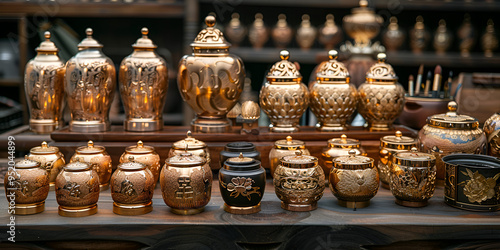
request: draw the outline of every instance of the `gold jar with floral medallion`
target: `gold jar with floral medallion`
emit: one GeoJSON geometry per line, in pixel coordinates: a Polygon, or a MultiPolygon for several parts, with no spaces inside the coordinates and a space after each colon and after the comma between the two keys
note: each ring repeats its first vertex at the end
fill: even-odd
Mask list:
{"type": "Polygon", "coordinates": [[[495,113],[489,118],[485,121],[483,129],[486,135],[488,144],[488,154],[492,156],[499,157],[500,157],[500,113],[495,113]]]}
{"type": "Polygon", "coordinates": [[[136,146],[130,146],[126,148],[124,153],[120,156],[120,164],[132,161],[146,165],[148,169],[149,169],[153,176],[153,187],[155,187],[158,180],[159,174],[161,168],[160,161],[160,155],[156,152],[154,147],[146,145],[141,141],[138,141],[136,146]]]}
{"type": "Polygon", "coordinates": [[[333,162],[336,157],[348,155],[350,150],[355,150],[356,155],[366,155],[365,150],[361,146],[360,140],[349,138],[344,134],[339,138],[333,138],[328,141],[328,147],[324,148],[319,159],[319,163],[325,172],[325,176],[328,176],[333,166],[333,162]]]}
{"type": "Polygon", "coordinates": [[[279,164],[281,159],[285,156],[295,155],[295,151],[301,151],[303,155],[310,155],[309,150],[305,147],[305,143],[300,140],[294,140],[291,136],[287,136],[285,140],[279,140],[274,143],[274,147],[270,150],[269,155],[269,159],[271,176],[274,176],[274,173],[279,164]]]}
{"type": "Polygon", "coordinates": [[[64,166],[65,164],[64,155],[60,152],[58,147],[48,145],[44,140],[40,146],[34,147],[30,150],[30,154],[28,155],[28,159],[36,161],[40,163],[42,168],[46,169],[49,175],[50,190],[55,190],[55,181],[57,176],[64,166]]]}
{"type": "Polygon", "coordinates": [[[79,147],[75,150],[75,154],[71,157],[70,161],[71,163],[80,161],[88,163],[97,174],[99,178],[98,179],[100,190],[103,191],[108,189],[112,171],[112,161],[110,155],[106,152],[106,148],[102,146],[94,145],[93,141],[88,141],[87,146],[83,146],[79,147]]]}

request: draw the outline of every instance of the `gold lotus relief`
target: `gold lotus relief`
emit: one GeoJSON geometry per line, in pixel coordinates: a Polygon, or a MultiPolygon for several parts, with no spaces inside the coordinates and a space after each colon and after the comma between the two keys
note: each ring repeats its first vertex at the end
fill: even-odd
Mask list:
{"type": "Polygon", "coordinates": [[[240,177],[236,177],[231,179],[231,183],[225,184],[227,183],[221,182],[222,187],[227,189],[227,191],[231,192],[230,197],[236,198],[240,196],[246,197],[249,201],[251,200],[251,196],[252,194],[256,194],[260,197],[262,195],[260,191],[260,187],[252,187],[252,184],[256,182],[254,180],[250,178],[240,177]]]}
{"type": "Polygon", "coordinates": [[[260,103],[262,108],[270,118],[279,119],[299,119],[307,108],[309,101],[306,88],[301,84],[300,88],[305,90],[296,89],[290,90],[288,89],[289,87],[280,88],[264,89],[261,92],[261,98],[260,103]]]}
{"type": "Polygon", "coordinates": [[[476,202],[480,204],[483,202],[493,198],[500,199],[500,193],[497,195],[495,188],[497,185],[497,181],[500,177],[500,173],[498,173],[493,177],[487,178],[482,175],[477,171],[473,172],[469,169],[466,169],[466,173],[465,171],[459,171],[464,175],[470,178],[470,179],[457,184],[458,185],[463,185],[463,191],[464,195],[468,198],[469,202],[474,203],[476,202]]]}
{"type": "Polygon", "coordinates": [[[336,174],[339,181],[335,185],[337,190],[341,193],[346,194],[355,194],[363,192],[367,190],[376,192],[378,189],[379,181],[376,168],[370,168],[372,169],[356,170],[337,170],[336,174]]]}

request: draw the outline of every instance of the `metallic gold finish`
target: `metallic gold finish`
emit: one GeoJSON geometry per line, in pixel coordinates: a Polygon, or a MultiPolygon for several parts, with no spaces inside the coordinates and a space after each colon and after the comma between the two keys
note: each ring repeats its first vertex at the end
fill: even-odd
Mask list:
{"type": "Polygon", "coordinates": [[[116,86],[116,73],[114,64],[111,59],[106,56],[102,53],[102,45],[92,38],[93,31],[89,28],[86,29],[87,38],[83,39],[78,46],[79,52],[66,63],[65,90],[72,118],[69,125],[70,131],[85,133],[90,132],[103,132],[109,130],[110,126],[109,119],[109,112],[111,104],[113,100],[116,86]]]}
{"type": "Polygon", "coordinates": [[[428,31],[426,29],[424,24],[424,20],[422,16],[418,16],[416,19],[416,22],[413,29],[411,30],[409,35],[410,39],[410,46],[414,54],[415,53],[420,54],[426,48],[428,43],[430,39],[430,35],[428,31]]]}
{"type": "Polygon", "coordinates": [[[493,55],[493,51],[497,49],[498,47],[498,39],[496,36],[496,34],[494,26],[494,22],[490,19],[489,18],[485,32],[482,36],[481,39],[482,48],[486,57],[492,57],[493,55]]]}
{"type": "Polygon", "coordinates": [[[57,176],[64,166],[65,164],[64,156],[59,150],[59,148],[53,146],[49,146],[45,141],[41,143],[41,146],[34,147],[30,150],[30,154],[28,155],[28,159],[39,162],[44,170],[45,168],[49,175],[50,190],[55,190],[55,181],[57,176]]]}
{"type": "Polygon", "coordinates": [[[125,58],[121,62],[119,74],[120,88],[121,95],[125,110],[126,118],[124,122],[124,128],[128,131],[155,131],[163,129],[163,110],[165,103],[168,85],[168,75],[166,62],[154,51],[157,47],[147,36],[149,32],[147,28],[142,28],[141,32],[143,36],[132,45],[134,52],[125,58]]]}
{"type": "Polygon", "coordinates": [[[61,206],[58,207],[58,214],[65,217],[83,217],[92,215],[97,213],[98,209],[98,208],[97,204],[86,207],[82,207],[74,208],[68,209],[70,208],[65,208],[61,206]]]}
{"type": "Polygon", "coordinates": [[[48,134],[57,129],[62,128],[63,122],[62,117],[64,93],[64,78],[65,70],[64,63],[57,54],[58,50],[54,43],[50,41],[51,34],[48,30],[44,34],[45,39],[36,50],[37,54],[36,57],[29,61],[26,66],[24,81],[24,85],[27,99],[28,107],[30,111],[30,129],[37,134],[48,134]]]}
{"type": "Polygon", "coordinates": [[[347,123],[351,116],[355,111],[358,99],[358,94],[355,86],[349,83],[350,78],[348,70],[342,63],[337,61],[338,52],[334,50],[329,50],[329,61],[322,62],[319,66],[316,76],[316,81],[311,83],[309,88],[310,96],[310,106],[311,110],[318,119],[318,123],[315,127],[320,131],[332,131],[347,130],[347,123]]]}
{"type": "Polygon", "coordinates": [[[240,16],[238,13],[234,13],[231,15],[231,19],[232,18],[229,23],[225,28],[224,30],[226,35],[228,39],[233,45],[234,47],[238,47],[239,46],[246,36],[247,32],[247,28],[242,25],[240,19],[239,20],[240,16]]]}
{"type": "Polygon", "coordinates": [[[305,142],[298,140],[293,140],[292,136],[287,136],[285,140],[279,140],[275,142],[274,147],[270,150],[269,155],[270,169],[271,175],[274,179],[274,173],[279,164],[281,159],[285,156],[293,156],[297,150],[301,151],[303,155],[310,155],[309,150],[305,146],[305,142]]]}
{"type": "Polygon", "coordinates": [[[449,48],[452,42],[452,35],[450,31],[446,28],[446,22],[443,18],[439,21],[439,25],[435,33],[434,38],[433,44],[437,54],[444,54],[449,48]]]}
{"type": "Polygon", "coordinates": [[[222,32],[214,27],[215,23],[215,17],[211,16],[207,16],[205,20],[207,28],[202,30],[191,44],[193,51],[193,55],[185,55],[181,60],[179,64],[178,83],[180,92],[182,97],[191,107],[196,112],[196,117],[191,124],[194,132],[215,133],[227,132],[231,130],[231,125],[226,115],[233,107],[237,102],[243,89],[245,74],[244,64],[240,58],[234,55],[229,54],[228,51],[230,44],[226,42],[222,32]]]}
{"type": "Polygon", "coordinates": [[[261,211],[261,206],[260,202],[259,204],[255,206],[243,207],[230,206],[225,203],[224,203],[223,207],[226,212],[233,214],[238,214],[243,215],[257,213],[261,211]]]}
{"type": "Polygon", "coordinates": [[[288,133],[295,132],[299,130],[298,126],[300,118],[307,108],[309,103],[309,95],[307,87],[302,82],[302,76],[293,63],[289,61],[289,52],[283,49],[280,53],[281,61],[275,63],[266,76],[267,80],[260,90],[260,105],[263,111],[267,114],[271,121],[270,132],[281,132],[288,133]]]}
{"type": "Polygon", "coordinates": [[[343,21],[343,27],[347,34],[355,40],[355,46],[365,47],[371,45],[371,39],[378,35],[381,26],[383,22],[383,18],[380,16],[375,14],[373,10],[368,7],[368,1],[364,0],[360,0],[359,3],[360,7],[353,9],[351,15],[344,16],[343,21]]]}
{"type": "Polygon", "coordinates": [[[254,49],[260,49],[265,45],[269,38],[269,31],[265,24],[263,20],[263,16],[260,12],[255,15],[255,20],[251,27],[249,31],[249,40],[252,45],[254,49]]]}
{"type": "Polygon", "coordinates": [[[338,200],[338,204],[341,206],[348,208],[356,209],[359,208],[364,208],[369,206],[370,205],[370,201],[352,201],[338,200]]]}
{"type": "Polygon", "coordinates": [[[311,48],[315,41],[317,36],[317,29],[313,26],[311,24],[310,20],[310,16],[306,14],[304,14],[303,16],[302,14],[302,19],[301,26],[297,29],[296,40],[300,47],[304,50],[308,50],[311,48]]]}
{"type": "Polygon", "coordinates": [[[461,53],[462,56],[467,57],[470,55],[470,51],[474,46],[476,41],[475,32],[476,32],[473,25],[471,23],[471,18],[469,14],[465,14],[464,16],[464,20],[462,24],[457,31],[457,35],[459,46],[461,53]]]}
{"type": "Polygon", "coordinates": [[[370,130],[379,131],[386,131],[392,129],[392,124],[394,121],[401,113],[404,107],[405,97],[405,90],[397,81],[398,78],[395,73],[391,65],[385,63],[386,56],[383,52],[377,55],[378,62],[372,66],[366,75],[366,82],[358,87],[359,96],[358,111],[367,122],[370,130]]]}
{"type": "Polygon", "coordinates": [[[5,175],[4,180],[5,192],[7,200],[6,207],[9,203],[9,211],[13,205],[15,211],[15,215],[24,215],[40,213],[44,211],[44,204],[49,192],[49,174],[44,167],[41,166],[39,162],[31,160],[26,156],[24,160],[18,161],[15,163],[14,168],[10,168],[5,175]]]}
{"type": "Polygon", "coordinates": [[[366,155],[365,151],[361,146],[360,140],[349,138],[344,134],[339,138],[335,138],[328,140],[328,147],[323,149],[321,155],[319,159],[319,163],[322,167],[326,176],[328,176],[333,166],[333,162],[336,157],[348,155],[349,150],[355,150],[356,155],[366,155]]]}
{"type": "Polygon", "coordinates": [[[390,18],[390,23],[387,28],[387,30],[383,33],[382,37],[383,43],[387,50],[390,51],[397,51],[403,44],[405,40],[405,34],[404,30],[399,27],[397,17],[393,16],[391,17],[390,18]]]}
{"type": "Polygon", "coordinates": [[[240,117],[237,118],[237,121],[242,123],[242,133],[248,133],[257,134],[259,133],[258,126],[258,121],[260,117],[260,109],[259,104],[253,101],[247,101],[242,104],[242,108],[240,117]]]}
{"type": "Polygon", "coordinates": [[[279,14],[277,23],[276,24],[272,31],[271,35],[275,45],[277,48],[284,49],[289,45],[293,37],[293,31],[286,21],[286,15],[284,14],[279,14]]]}
{"type": "Polygon", "coordinates": [[[150,146],[144,145],[142,141],[138,141],[136,146],[130,146],[126,148],[124,153],[120,156],[120,164],[132,161],[140,163],[146,165],[151,172],[153,176],[153,188],[155,187],[159,177],[159,173],[161,168],[160,161],[160,157],[156,151],[154,147],[150,146]]]}
{"type": "Polygon", "coordinates": [[[323,26],[320,28],[319,33],[319,42],[324,45],[324,47],[328,50],[334,49],[335,48],[337,44],[341,42],[343,38],[343,34],[342,29],[335,24],[334,16],[333,14],[329,14],[326,16],[326,20],[323,26]]]}
{"type": "Polygon", "coordinates": [[[491,117],[487,119],[484,125],[483,129],[486,135],[488,143],[488,154],[492,156],[499,157],[500,157],[500,113],[496,113],[491,116],[491,117]]]}
{"type": "Polygon", "coordinates": [[[112,166],[112,161],[110,155],[106,151],[105,147],[96,145],[94,145],[93,141],[88,141],[87,146],[83,146],[79,147],[75,150],[75,154],[70,158],[70,163],[79,162],[84,162],[90,164],[92,168],[96,172],[98,176],[98,180],[101,191],[107,190],[109,187],[109,183],[113,167],[112,166]]]}
{"type": "Polygon", "coordinates": [[[191,131],[187,131],[185,139],[173,143],[172,147],[169,152],[168,158],[188,152],[194,154],[192,155],[198,156],[206,160],[206,164],[210,164],[211,159],[209,151],[207,145],[202,141],[195,139],[192,135],[191,131]]]}

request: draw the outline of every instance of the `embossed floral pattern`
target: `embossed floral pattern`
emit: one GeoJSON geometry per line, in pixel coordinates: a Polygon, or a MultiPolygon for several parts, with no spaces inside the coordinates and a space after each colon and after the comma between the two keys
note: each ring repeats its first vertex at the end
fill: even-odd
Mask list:
{"type": "Polygon", "coordinates": [[[470,179],[463,182],[459,183],[459,185],[464,185],[463,192],[470,202],[472,203],[476,202],[480,204],[482,202],[492,198],[495,196],[495,192],[496,182],[499,177],[500,179],[500,173],[496,174],[494,177],[488,178],[485,177],[477,171],[473,173],[471,169],[466,169],[467,172],[461,171],[463,175],[470,177],[470,179]]]}
{"type": "Polygon", "coordinates": [[[252,187],[252,184],[256,182],[250,178],[240,177],[236,177],[231,179],[231,183],[226,184],[222,184],[230,193],[231,191],[230,197],[232,197],[236,198],[241,195],[245,197],[249,200],[251,200],[251,196],[252,194],[256,194],[261,197],[261,192],[259,191],[260,187],[252,187]]]}

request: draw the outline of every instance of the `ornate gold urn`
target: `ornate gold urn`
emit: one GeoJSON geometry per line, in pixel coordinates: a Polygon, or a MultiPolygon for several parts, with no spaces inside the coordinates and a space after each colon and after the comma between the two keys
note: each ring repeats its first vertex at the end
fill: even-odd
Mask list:
{"type": "Polygon", "coordinates": [[[66,63],[65,88],[72,119],[69,124],[70,131],[81,132],[101,132],[109,130],[110,125],[109,118],[109,110],[114,97],[116,85],[116,73],[114,64],[111,59],[104,55],[102,51],[102,45],[92,37],[93,31],[89,27],[86,30],[87,37],[81,41],[78,45],[79,52],[66,63]]]}
{"type": "Polygon", "coordinates": [[[486,121],[484,125],[483,129],[486,135],[488,143],[488,154],[492,156],[499,157],[500,157],[500,113],[495,113],[488,119],[486,121]]]}
{"type": "Polygon", "coordinates": [[[109,187],[109,182],[111,177],[112,169],[112,160],[110,155],[106,152],[106,148],[102,146],[94,145],[93,141],[88,141],[87,146],[83,146],[79,147],[75,150],[75,154],[70,158],[70,163],[77,162],[84,162],[89,164],[93,170],[97,173],[99,186],[101,191],[107,190],[109,187]]]}
{"type": "Polygon", "coordinates": [[[302,76],[293,63],[289,61],[289,52],[283,49],[280,53],[281,61],[274,64],[266,77],[267,80],[261,89],[259,95],[261,109],[269,116],[271,123],[270,128],[271,132],[282,132],[289,133],[299,131],[298,126],[300,118],[307,108],[309,103],[309,93],[307,88],[302,82],[302,76]]]}
{"type": "Polygon", "coordinates": [[[193,55],[185,55],[181,60],[179,64],[178,83],[181,96],[191,107],[196,112],[196,117],[191,123],[193,131],[198,132],[213,133],[228,132],[231,128],[231,122],[226,118],[226,114],[231,110],[238,100],[243,88],[245,73],[243,62],[239,57],[229,54],[228,51],[230,44],[226,42],[222,32],[214,27],[216,22],[214,16],[207,16],[205,20],[207,28],[202,30],[191,44],[193,51],[193,55]]]}
{"type": "Polygon", "coordinates": [[[311,110],[319,120],[316,126],[319,131],[335,131],[347,129],[347,123],[350,117],[355,111],[357,103],[357,91],[354,85],[349,83],[350,77],[346,67],[341,63],[337,61],[338,52],[334,50],[329,50],[329,56],[330,60],[323,62],[319,65],[319,70],[316,75],[316,81],[311,83],[309,88],[310,92],[310,106],[311,110]]]}
{"type": "Polygon", "coordinates": [[[148,33],[148,28],[142,28],[142,38],[140,38],[132,46],[135,51],[121,62],[119,76],[121,94],[124,105],[126,116],[124,123],[125,130],[130,131],[154,131],[163,129],[163,120],[162,116],[165,103],[168,84],[168,79],[167,66],[165,60],[159,56],[154,50],[158,47],[147,37],[148,33]]]}
{"type": "Polygon", "coordinates": [[[64,79],[65,69],[64,64],[57,54],[58,50],[54,43],[50,41],[51,34],[48,30],[44,34],[46,40],[42,42],[36,50],[38,55],[27,63],[24,78],[24,84],[28,105],[30,112],[30,127],[33,132],[40,134],[45,134],[50,133],[55,130],[62,127],[63,122],[62,117],[64,93],[64,79]]]}
{"type": "Polygon", "coordinates": [[[391,65],[385,63],[386,56],[383,52],[377,55],[378,63],[374,64],[366,74],[366,82],[358,88],[359,94],[358,111],[363,117],[367,121],[369,129],[381,131],[392,129],[392,124],[401,113],[403,111],[405,99],[405,89],[397,82],[398,78],[395,73],[391,65]]]}
{"type": "Polygon", "coordinates": [[[146,165],[148,169],[149,169],[153,176],[153,190],[158,180],[159,174],[161,168],[160,161],[160,157],[156,151],[154,147],[145,145],[142,141],[138,141],[136,145],[127,147],[123,153],[120,158],[120,164],[128,162],[135,162],[140,163],[146,165]]]}
{"type": "Polygon", "coordinates": [[[40,146],[34,147],[30,149],[30,153],[27,157],[31,160],[39,162],[41,167],[45,169],[48,172],[49,176],[50,189],[54,191],[55,185],[55,181],[57,176],[64,166],[65,164],[64,155],[60,152],[58,147],[50,146],[44,140],[40,146]]]}

